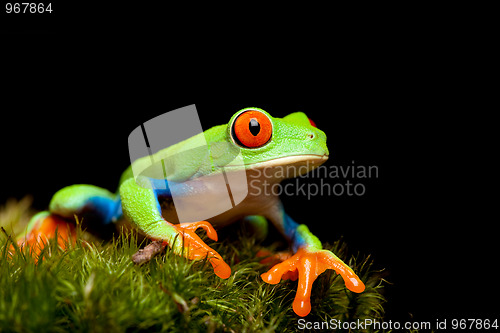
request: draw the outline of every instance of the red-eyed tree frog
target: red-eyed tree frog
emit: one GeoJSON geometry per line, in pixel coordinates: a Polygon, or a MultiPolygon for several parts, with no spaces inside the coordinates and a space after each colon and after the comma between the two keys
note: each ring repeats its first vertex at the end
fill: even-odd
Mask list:
{"type": "MultiPolygon", "coordinates": [[[[267,231],[267,221],[271,222],[288,241],[293,254],[260,276],[266,283],[275,284],[286,278],[298,278],[298,288],[293,305],[294,312],[300,316],[306,316],[311,312],[310,298],[313,281],[327,269],[332,269],[341,275],[348,289],[359,294],[366,287],[355,273],[331,251],[323,250],[320,240],[311,233],[306,225],[297,223],[286,214],[278,195],[270,193],[263,195],[258,186],[260,177],[265,175],[267,184],[276,184],[288,177],[287,173],[274,171],[284,167],[299,168],[305,173],[325,162],[329,154],[326,142],[326,135],[302,112],[293,113],[283,118],[275,118],[262,109],[252,107],[243,109],[234,114],[228,124],[213,127],[202,133],[209,147],[214,147],[216,143],[226,143],[228,148],[237,147],[244,163],[224,169],[226,174],[237,171],[246,173],[248,181],[253,181],[245,198],[232,208],[206,221],[175,224],[168,216],[168,206],[161,204],[171,199],[169,189],[157,190],[150,186],[142,186],[140,182],[149,182],[148,177],[134,177],[131,166],[122,175],[117,194],[92,185],[72,185],[59,190],[52,198],[48,211],[35,215],[29,223],[26,233],[18,237],[19,244],[32,243],[43,237],[53,237],[55,228],[77,217],[88,223],[98,223],[104,229],[123,216],[149,238],[161,241],[173,248],[174,252],[195,260],[207,258],[213,266],[215,274],[224,279],[230,276],[231,270],[220,255],[201,240],[195,232],[196,228],[203,228],[210,239],[217,241],[217,233],[213,226],[218,228],[240,220],[245,220],[267,231]]],[[[228,156],[223,152],[210,151],[211,165],[203,165],[192,155],[168,177],[181,187],[184,181],[222,172],[219,161],[228,156]]],[[[191,144],[197,138],[193,137],[155,153],[161,155],[191,144]]],[[[180,193],[189,198],[196,190],[198,196],[200,190],[187,186],[180,193]]]]}

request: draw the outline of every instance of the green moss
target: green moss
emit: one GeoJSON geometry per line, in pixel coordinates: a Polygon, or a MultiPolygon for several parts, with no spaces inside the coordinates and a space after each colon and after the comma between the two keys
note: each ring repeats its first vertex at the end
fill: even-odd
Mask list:
{"type": "MultiPolygon", "coordinates": [[[[221,254],[232,268],[232,275],[226,280],[219,279],[213,272],[212,266],[206,261],[190,261],[175,255],[169,249],[145,265],[135,266],[129,258],[140,248],[134,235],[123,235],[110,242],[90,245],[81,240],[67,251],[60,250],[55,243],[45,248],[37,264],[27,249],[17,250],[11,259],[8,253],[11,242],[7,236],[9,228],[0,221],[7,231],[0,234],[0,332],[139,332],[143,331],[188,332],[274,332],[297,332],[298,318],[291,308],[298,282],[284,281],[276,285],[268,285],[259,276],[269,268],[259,263],[255,253],[259,250],[254,239],[244,237],[235,241],[228,240],[217,243],[207,240],[208,244],[221,254]]],[[[330,245],[325,244],[323,248],[331,250],[352,267],[366,284],[366,291],[360,294],[352,293],[346,289],[341,278],[330,270],[321,275],[314,284],[312,298],[312,313],[306,317],[308,321],[350,320],[369,318],[381,319],[383,315],[383,281],[368,257],[355,257],[347,255],[345,243],[338,241],[330,245]]]]}

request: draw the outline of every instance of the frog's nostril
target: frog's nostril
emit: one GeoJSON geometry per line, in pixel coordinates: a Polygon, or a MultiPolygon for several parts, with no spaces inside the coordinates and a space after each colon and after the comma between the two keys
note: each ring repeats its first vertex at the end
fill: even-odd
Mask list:
{"type": "Polygon", "coordinates": [[[312,132],[308,134],[307,137],[307,138],[311,140],[315,138],[315,134],[312,132]]]}

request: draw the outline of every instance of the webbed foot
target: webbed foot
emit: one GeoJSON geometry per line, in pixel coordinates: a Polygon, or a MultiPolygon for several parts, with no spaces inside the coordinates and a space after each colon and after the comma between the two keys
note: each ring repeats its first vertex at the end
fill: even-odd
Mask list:
{"type": "Polygon", "coordinates": [[[271,284],[275,284],[279,283],[281,279],[290,276],[290,271],[294,276],[294,272],[298,272],[298,287],[295,299],[293,303],[293,309],[296,314],[303,317],[309,314],[311,310],[310,296],[311,296],[312,285],[316,278],[327,269],[334,269],[344,280],[346,287],[350,290],[357,293],[364,291],[365,287],[363,283],[351,269],[329,250],[321,250],[313,251],[306,248],[300,248],[296,254],[271,268],[269,271],[261,275],[262,279],[266,282],[271,284]]]}
{"type": "Polygon", "coordinates": [[[182,255],[191,260],[199,260],[207,258],[213,267],[216,275],[223,279],[229,278],[231,270],[228,264],[226,264],[220,255],[201,240],[199,236],[194,232],[199,228],[203,228],[206,232],[209,238],[215,241],[218,239],[216,231],[208,221],[201,221],[199,222],[185,223],[172,225],[177,231],[179,236],[178,238],[182,240],[179,244],[173,247],[175,254],[182,255]]]}

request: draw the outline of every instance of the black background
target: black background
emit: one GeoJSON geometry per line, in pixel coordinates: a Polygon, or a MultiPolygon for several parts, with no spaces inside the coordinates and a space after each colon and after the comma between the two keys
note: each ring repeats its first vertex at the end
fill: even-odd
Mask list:
{"type": "Polygon", "coordinates": [[[322,241],[333,241],[342,236],[353,253],[371,254],[378,268],[385,268],[388,273],[388,318],[400,317],[409,319],[409,312],[417,318],[444,318],[490,310],[482,301],[490,295],[483,287],[491,273],[482,269],[491,265],[493,246],[482,227],[485,222],[468,197],[468,182],[459,179],[455,162],[447,160],[435,145],[441,145],[435,139],[441,129],[425,128],[417,116],[410,124],[410,115],[389,119],[400,111],[375,106],[383,102],[384,96],[355,102],[348,96],[296,102],[262,100],[257,96],[244,98],[236,103],[227,102],[223,99],[198,102],[196,97],[168,103],[163,97],[137,105],[125,103],[126,94],[114,101],[67,92],[62,102],[16,103],[14,115],[8,123],[9,131],[1,132],[5,159],[3,165],[2,202],[9,197],[21,197],[26,194],[33,195],[35,208],[46,209],[52,194],[60,188],[75,183],[90,183],[115,191],[121,171],[126,168],[128,161],[127,136],[138,124],[158,114],[195,102],[204,128],[228,121],[233,112],[247,106],[258,106],[279,117],[298,110],[306,112],[327,134],[331,157],[327,165],[375,165],[379,168],[379,178],[361,181],[366,187],[366,195],[359,197],[316,196],[308,200],[303,196],[283,197],[286,209],[296,221],[307,224],[322,241]]]}
{"type": "Polygon", "coordinates": [[[482,99],[473,88],[465,89],[470,73],[447,50],[449,39],[426,40],[423,48],[403,40],[419,41],[414,31],[382,40],[386,33],[376,33],[366,30],[347,33],[335,38],[304,39],[300,45],[294,37],[285,44],[280,33],[272,36],[283,49],[277,53],[269,52],[252,33],[245,36],[246,45],[232,38],[217,45],[213,40],[217,33],[202,35],[209,44],[198,43],[186,58],[172,39],[161,36],[149,43],[132,44],[127,36],[108,35],[96,43],[93,35],[79,29],[77,34],[68,35],[49,27],[50,32],[35,40],[27,36],[22,49],[9,48],[14,54],[4,67],[2,95],[2,167],[1,200],[32,194],[36,209],[46,209],[52,194],[62,187],[77,183],[88,183],[115,190],[121,173],[129,163],[127,137],[135,127],[154,116],[190,104],[196,104],[203,128],[226,123],[234,112],[248,106],[260,107],[278,117],[302,110],[326,133],[331,156],[327,165],[377,165],[380,177],[364,182],[367,192],[363,197],[331,196],[282,198],[288,212],[298,223],[306,223],[322,241],[333,241],[342,236],[353,253],[371,254],[377,268],[387,270],[387,320],[430,320],[449,318],[491,318],[499,313],[494,301],[498,297],[494,219],[486,212],[494,205],[490,191],[490,159],[495,152],[485,149],[495,133],[488,129],[489,120],[480,115],[482,99]],[[140,59],[128,54],[139,50],[140,59]],[[222,44],[230,49],[220,53],[222,44]]]}

